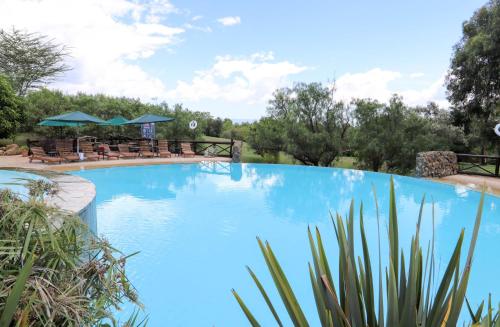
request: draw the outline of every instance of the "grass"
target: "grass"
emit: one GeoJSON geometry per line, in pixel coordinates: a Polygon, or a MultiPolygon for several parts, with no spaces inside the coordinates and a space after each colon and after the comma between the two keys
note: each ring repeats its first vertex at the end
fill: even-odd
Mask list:
{"type": "Polygon", "coordinates": [[[38,139],[39,135],[32,133],[19,133],[15,136],[14,140],[11,138],[6,138],[0,139],[0,146],[4,146],[10,144],[15,143],[21,146],[22,145],[27,145],[27,139],[38,139]]]}
{"type": "MultiPolygon", "coordinates": [[[[242,162],[247,163],[264,163],[287,164],[300,164],[300,162],[296,160],[291,156],[282,151],[279,154],[277,158],[272,156],[262,156],[256,153],[254,149],[247,143],[243,142],[242,152],[241,157],[242,162]]],[[[342,168],[351,169],[355,168],[356,157],[342,156],[336,159],[333,164],[334,167],[342,168]]],[[[203,140],[207,141],[222,142],[230,141],[229,139],[209,136],[204,136],[203,140]]]]}
{"type": "MultiPolygon", "coordinates": [[[[488,174],[485,171],[477,167],[473,167],[473,165],[471,163],[461,162],[460,161],[459,166],[461,170],[465,170],[466,172],[475,173],[479,173],[488,174]]],[[[485,165],[481,165],[481,167],[492,174],[496,173],[495,172],[495,165],[491,164],[487,164],[485,165]]]]}

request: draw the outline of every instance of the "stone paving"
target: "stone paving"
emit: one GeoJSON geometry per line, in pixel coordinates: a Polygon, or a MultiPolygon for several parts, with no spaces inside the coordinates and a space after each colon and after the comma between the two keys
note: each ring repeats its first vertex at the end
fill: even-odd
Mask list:
{"type": "Polygon", "coordinates": [[[0,167],[34,169],[38,169],[56,171],[68,171],[85,169],[100,168],[119,166],[149,165],[158,164],[197,163],[207,161],[231,162],[231,159],[226,157],[212,157],[198,156],[185,158],[175,156],[171,158],[148,158],[108,160],[74,162],[70,163],[54,164],[46,164],[36,161],[30,164],[28,158],[17,155],[15,156],[0,156],[0,167]]]}

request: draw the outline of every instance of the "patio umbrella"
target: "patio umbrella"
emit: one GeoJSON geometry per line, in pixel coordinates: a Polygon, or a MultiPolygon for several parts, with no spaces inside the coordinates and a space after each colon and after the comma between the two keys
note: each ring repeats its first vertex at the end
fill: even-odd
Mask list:
{"type": "Polygon", "coordinates": [[[146,124],[150,123],[165,122],[172,121],[175,119],[173,118],[167,117],[150,114],[146,114],[135,119],[129,121],[123,124],[146,124]]]}
{"type": "Polygon", "coordinates": [[[129,120],[128,120],[122,116],[116,116],[112,118],[99,125],[114,126],[118,126],[123,125],[129,122],[129,120]]]}
{"type": "MultiPolygon", "coordinates": [[[[162,116],[151,114],[146,114],[137,118],[124,123],[124,125],[128,125],[132,124],[137,125],[149,124],[153,123],[164,122],[172,121],[175,119],[174,118],[162,116]]],[[[154,138],[154,129],[151,135],[151,142],[154,138]]]]}
{"type": "MultiPolygon", "coordinates": [[[[76,124],[74,125],[61,125],[64,126],[74,126],[78,127],[90,123],[101,124],[106,122],[98,118],[79,111],[71,112],[55,116],[49,117],[44,120],[48,125],[41,125],[44,126],[62,126],[60,125],[52,125],[57,123],[62,124],[66,123],[69,124],[76,124]]],[[[79,138],[77,138],[77,152],[79,152],[79,138]]],[[[43,122],[39,123],[42,124],[43,122]]]]}

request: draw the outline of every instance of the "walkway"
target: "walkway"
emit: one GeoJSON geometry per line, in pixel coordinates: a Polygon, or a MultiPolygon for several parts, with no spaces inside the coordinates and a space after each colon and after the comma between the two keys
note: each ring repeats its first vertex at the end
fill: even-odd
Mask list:
{"type": "Polygon", "coordinates": [[[466,187],[481,191],[484,185],[486,188],[486,192],[500,196],[500,178],[483,176],[475,175],[470,175],[460,174],[458,175],[453,175],[440,178],[430,178],[431,180],[455,185],[462,185],[466,187]]]}
{"type": "Polygon", "coordinates": [[[30,163],[28,157],[16,156],[0,156],[0,168],[4,167],[13,168],[36,169],[58,171],[68,171],[86,169],[120,166],[150,165],[163,164],[196,163],[208,161],[231,162],[231,159],[226,157],[211,157],[197,156],[190,158],[179,157],[165,158],[153,158],[145,159],[141,158],[137,159],[101,160],[97,161],[87,161],[58,164],[44,164],[37,161],[30,163]]]}

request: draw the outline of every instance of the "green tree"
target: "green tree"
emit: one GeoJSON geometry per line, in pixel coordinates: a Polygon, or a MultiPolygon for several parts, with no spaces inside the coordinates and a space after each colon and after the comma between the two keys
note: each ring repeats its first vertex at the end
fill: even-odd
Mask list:
{"type": "Polygon", "coordinates": [[[247,141],[252,148],[254,148],[256,153],[262,156],[270,155],[275,163],[277,161],[279,153],[283,148],[284,142],[283,125],[280,121],[270,117],[264,117],[250,127],[247,141]]]}
{"type": "Polygon", "coordinates": [[[17,95],[24,96],[28,90],[41,87],[52,81],[71,68],[63,62],[68,55],[65,47],[55,43],[47,38],[47,36],[19,31],[14,29],[10,32],[0,29],[0,72],[9,78],[17,95]]]}
{"type": "Polygon", "coordinates": [[[21,110],[20,101],[15,94],[8,80],[4,77],[0,75],[0,138],[4,138],[12,136],[16,131],[19,127],[23,119],[23,115],[21,110]]]}
{"type": "Polygon", "coordinates": [[[343,149],[347,130],[350,125],[349,113],[348,108],[344,104],[333,99],[333,90],[318,83],[300,83],[291,88],[285,88],[277,90],[269,104],[268,111],[269,115],[282,123],[284,134],[284,150],[297,160],[307,165],[316,165],[329,166],[343,149]]]}
{"type": "MultiPolygon", "coordinates": [[[[492,140],[499,140],[493,133],[493,128],[500,118],[500,0],[492,0],[475,12],[471,19],[463,23],[463,37],[455,46],[447,81],[448,98],[453,106],[453,115],[457,125],[464,126],[466,134],[476,134],[482,152],[492,145],[492,140]]],[[[498,145],[498,141],[493,141],[493,143],[498,145]]]]}
{"type": "Polygon", "coordinates": [[[382,112],[383,105],[374,100],[366,99],[353,101],[354,107],[355,105],[354,115],[357,125],[352,142],[352,145],[356,153],[358,159],[374,171],[379,171],[384,161],[384,153],[383,138],[381,137],[384,131],[382,112]]]}

